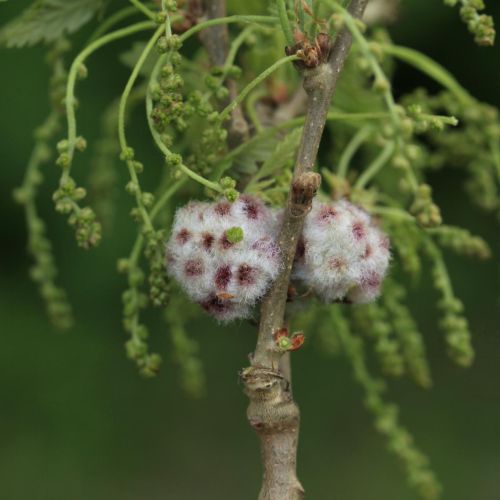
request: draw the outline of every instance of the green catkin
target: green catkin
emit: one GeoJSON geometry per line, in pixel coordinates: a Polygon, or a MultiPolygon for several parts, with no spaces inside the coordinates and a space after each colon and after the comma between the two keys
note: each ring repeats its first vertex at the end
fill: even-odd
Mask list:
{"type": "Polygon", "coordinates": [[[166,282],[164,266],[160,264],[159,250],[162,243],[165,239],[165,232],[154,228],[149,211],[153,206],[155,199],[153,194],[142,190],[139,179],[139,175],[143,170],[143,164],[136,159],[134,150],[127,143],[125,128],[125,121],[130,97],[134,84],[147,57],[161,35],[164,27],[160,26],[157,30],[144,49],[135,66],[120,99],[118,111],[118,134],[121,152],[120,159],[126,163],[129,172],[130,180],[126,186],[126,190],[135,200],[136,205],[131,212],[131,216],[139,225],[141,237],[137,240],[129,259],[119,261],[119,270],[127,273],[129,287],[123,294],[124,329],[132,336],[126,344],[127,355],[136,362],[141,374],[147,377],[155,376],[161,366],[161,357],[157,354],[149,352],[147,341],[149,334],[147,327],[140,322],[140,313],[151,301],[153,305],[165,305],[168,298],[168,283],[166,282]],[[150,265],[149,281],[150,289],[150,298],[144,293],[143,288],[146,277],[139,264],[140,255],[143,244],[145,248],[144,253],[150,265]]]}
{"type": "Polygon", "coordinates": [[[365,405],[375,418],[375,429],[387,438],[388,449],[397,456],[404,466],[409,483],[417,490],[421,498],[425,500],[434,500],[440,497],[441,488],[434,474],[430,468],[428,459],[415,445],[412,437],[409,433],[399,422],[397,406],[386,402],[381,398],[384,391],[384,383],[372,377],[367,368],[365,351],[362,339],[352,334],[339,306],[332,306],[330,310],[331,327],[339,338],[341,345],[353,368],[355,378],[365,392],[365,405]]]}
{"type": "Polygon", "coordinates": [[[123,326],[126,332],[130,334],[130,339],[126,342],[125,346],[128,357],[135,362],[138,367],[141,374],[146,377],[152,377],[156,375],[161,365],[161,357],[155,353],[150,353],[147,341],[149,334],[147,327],[140,322],[140,312],[148,306],[148,297],[142,290],[145,280],[144,272],[140,268],[137,263],[137,255],[140,251],[142,243],[142,237],[135,246],[129,259],[121,259],[118,263],[118,271],[127,274],[128,288],[122,293],[123,313],[123,326]]]}
{"type": "Polygon", "coordinates": [[[491,257],[491,250],[487,242],[480,237],[472,235],[468,230],[458,227],[446,225],[443,225],[437,228],[431,229],[429,231],[433,236],[440,246],[448,248],[460,255],[463,255],[467,257],[474,257],[483,260],[487,259],[491,257]]]}
{"type": "Polygon", "coordinates": [[[387,316],[387,311],[377,304],[367,304],[365,305],[360,305],[351,308],[352,325],[368,337],[372,339],[374,350],[382,372],[386,375],[394,377],[400,377],[404,374],[405,368],[405,364],[401,352],[401,347],[399,339],[395,334],[387,316]]]}
{"type": "Polygon", "coordinates": [[[189,337],[185,327],[185,321],[188,316],[181,313],[186,307],[178,293],[173,296],[169,309],[168,307],[165,311],[165,317],[168,327],[173,349],[173,360],[179,366],[181,383],[182,387],[189,396],[196,398],[200,397],[205,393],[206,387],[205,375],[202,362],[199,357],[199,352],[200,348],[198,343],[189,337]]]}
{"type": "Polygon", "coordinates": [[[414,201],[410,208],[410,213],[414,215],[419,224],[424,227],[431,227],[440,226],[442,219],[439,207],[432,201],[432,192],[431,187],[427,184],[423,184],[418,187],[414,201]]]}
{"type": "Polygon", "coordinates": [[[390,278],[385,280],[382,297],[383,306],[387,312],[390,322],[399,339],[404,360],[408,372],[415,383],[424,388],[429,388],[432,384],[430,369],[426,357],[425,347],[423,337],[417,326],[415,321],[406,305],[402,304],[406,296],[405,288],[390,278]]]}
{"type": "Polygon", "coordinates": [[[75,234],[78,245],[86,249],[97,246],[101,239],[102,228],[93,209],[88,206],[81,208],[80,203],[86,196],[86,190],[78,185],[71,176],[71,169],[75,151],[83,151],[86,147],[85,139],[76,135],[77,129],[75,110],[77,102],[74,94],[76,81],[81,73],[82,66],[88,56],[98,49],[107,44],[138,32],[149,30],[153,27],[150,21],[129,26],[107,34],[89,44],[75,59],[72,64],[68,75],[64,105],[65,103],[68,133],[67,138],[59,142],[58,147],[59,156],[55,162],[61,169],[61,176],[58,189],[53,193],[53,200],[57,211],[68,216],[68,221],[75,229],[75,234]]]}
{"type": "Polygon", "coordinates": [[[421,235],[418,227],[414,223],[408,224],[398,220],[396,224],[390,224],[389,229],[391,237],[391,244],[395,249],[403,270],[411,276],[416,278],[420,275],[421,267],[421,260],[419,254],[419,249],[421,245],[421,235]]]}
{"type": "Polygon", "coordinates": [[[462,303],[454,294],[449,275],[441,252],[437,246],[429,239],[425,242],[424,251],[431,260],[432,270],[432,277],[434,286],[439,293],[441,297],[437,304],[442,316],[439,324],[445,335],[449,356],[458,364],[465,367],[470,366],[474,359],[474,352],[471,343],[471,335],[466,317],[464,315],[464,308],[462,303]]]}
{"type": "Polygon", "coordinates": [[[496,34],[495,31],[493,17],[478,13],[486,8],[483,0],[444,0],[446,5],[453,6],[460,4],[460,16],[462,20],[467,26],[470,33],[474,36],[474,40],[478,45],[485,46],[490,46],[494,44],[496,34]]]}
{"type": "Polygon", "coordinates": [[[45,303],[47,314],[53,325],[60,330],[66,330],[72,326],[73,322],[72,308],[67,299],[66,291],[57,285],[55,281],[58,273],[52,249],[52,245],[46,233],[46,225],[37,212],[36,201],[39,186],[44,179],[40,168],[51,159],[52,153],[51,142],[61,127],[62,115],[61,99],[64,94],[65,76],[63,56],[70,46],[65,39],[60,39],[51,50],[48,55],[48,62],[52,67],[52,74],[50,88],[50,98],[53,110],[45,121],[35,132],[35,145],[21,186],[14,191],[15,201],[24,206],[28,241],[28,250],[32,257],[34,262],[30,272],[32,278],[38,286],[40,294],[45,303]]]}
{"type": "MultiPolygon", "coordinates": [[[[500,206],[500,196],[498,188],[500,181],[500,157],[498,153],[500,140],[500,123],[498,111],[490,105],[478,102],[467,94],[458,84],[447,76],[444,80],[450,88],[431,97],[424,89],[419,89],[403,98],[403,102],[410,108],[419,107],[425,114],[443,110],[457,117],[460,122],[461,126],[444,133],[430,129],[425,131],[425,135],[432,145],[428,152],[427,167],[438,168],[451,166],[465,169],[469,177],[465,185],[471,201],[485,211],[492,212],[498,211],[500,206]]],[[[433,62],[433,73],[445,71],[433,62]]],[[[409,52],[412,57],[416,57],[413,52],[409,52]]]]}

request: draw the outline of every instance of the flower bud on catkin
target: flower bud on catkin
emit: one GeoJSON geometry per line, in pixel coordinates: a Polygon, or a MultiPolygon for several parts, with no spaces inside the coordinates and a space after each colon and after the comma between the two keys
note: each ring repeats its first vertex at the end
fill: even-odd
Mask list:
{"type": "Polygon", "coordinates": [[[172,233],[166,249],[166,262],[169,274],[177,280],[191,300],[201,305],[208,313],[225,322],[238,318],[248,317],[251,313],[251,308],[266,291],[271,282],[277,275],[280,263],[278,246],[275,241],[277,230],[276,219],[271,210],[255,197],[244,195],[232,204],[224,199],[214,203],[200,202],[191,202],[177,210],[172,229],[172,233]]]}
{"type": "Polygon", "coordinates": [[[294,277],[313,289],[318,296],[327,302],[342,301],[356,303],[368,303],[378,297],[381,283],[387,270],[390,258],[389,239],[375,224],[367,212],[345,200],[326,204],[315,201],[305,221],[303,233],[297,252],[294,270],[294,277]]]}

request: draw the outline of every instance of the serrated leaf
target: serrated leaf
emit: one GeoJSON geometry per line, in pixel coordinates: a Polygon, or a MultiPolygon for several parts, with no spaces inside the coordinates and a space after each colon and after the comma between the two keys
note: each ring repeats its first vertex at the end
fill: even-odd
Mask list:
{"type": "Polygon", "coordinates": [[[247,175],[254,175],[258,170],[258,165],[265,161],[276,147],[278,142],[274,134],[273,136],[266,136],[255,142],[250,142],[248,147],[243,147],[239,155],[233,160],[231,169],[234,174],[247,175]]]}
{"type": "Polygon", "coordinates": [[[20,15],[9,22],[0,30],[0,44],[9,47],[18,47],[30,46],[40,43],[49,43],[56,40],[62,36],[76,31],[91,19],[103,4],[103,0],[37,0],[23,11],[20,15]]]}
{"type": "Polygon", "coordinates": [[[292,131],[280,142],[276,146],[252,178],[247,187],[249,191],[256,185],[259,180],[268,177],[272,175],[276,175],[285,168],[292,164],[299,144],[302,131],[302,128],[297,128],[292,131]]]}

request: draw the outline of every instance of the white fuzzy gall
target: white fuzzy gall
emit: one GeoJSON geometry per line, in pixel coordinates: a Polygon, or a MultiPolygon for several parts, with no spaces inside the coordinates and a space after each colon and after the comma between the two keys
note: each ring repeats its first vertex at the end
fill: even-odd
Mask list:
{"type": "Polygon", "coordinates": [[[277,221],[271,210],[264,205],[259,199],[252,196],[244,195],[233,203],[223,200],[214,203],[200,202],[191,202],[176,211],[171,236],[167,244],[166,255],[168,273],[177,280],[191,300],[199,304],[209,313],[221,321],[228,321],[238,318],[244,318],[250,316],[252,307],[266,291],[271,282],[277,275],[280,263],[278,246],[275,241],[277,221]]]}
{"type": "Polygon", "coordinates": [[[387,271],[390,258],[389,239],[375,224],[368,213],[346,200],[326,204],[314,201],[311,211],[306,218],[302,237],[298,247],[293,277],[300,280],[326,302],[343,301],[355,303],[367,303],[377,298],[380,292],[380,286],[387,271]]]}

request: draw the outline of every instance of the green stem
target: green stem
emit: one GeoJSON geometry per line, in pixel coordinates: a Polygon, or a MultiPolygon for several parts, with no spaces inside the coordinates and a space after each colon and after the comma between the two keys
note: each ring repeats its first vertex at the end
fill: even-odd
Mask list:
{"type": "Polygon", "coordinates": [[[435,268],[440,277],[440,290],[445,301],[450,302],[454,300],[455,296],[449,273],[442,253],[430,236],[426,241],[426,249],[428,254],[434,262],[435,268]]]}
{"type": "Polygon", "coordinates": [[[441,115],[435,115],[423,113],[418,116],[419,117],[429,121],[434,120],[438,120],[443,124],[451,126],[457,126],[459,122],[457,118],[453,116],[441,115]]]}
{"type": "Polygon", "coordinates": [[[292,46],[294,42],[293,34],[288,16],[286,3],[285,0],[276,0],[279,16],[281,27],[285,36],[286,42],[287,45],[292,46]]]}
{"type": "Polygon", "coordinates": [[[266,95],[266,92],[261,89],[254,91],[248,98],[246,105],[246,110],[248,117],[252,123],[257,134],[263,132],[264,128],[260,122],[255,110],[255,105],[258,100],[266,95]]]}
{"type": "Polygon", "coordinates": [[[386,44],[379,45],[383,51],[413,66],[449,90],[461,101],[465,104],[470,104],[474,102],[474,98],[461,86],[451,73],[435,61],[427,56],[413,49],[401,46],[386,44]]]}
{"type": "Polygon", "coordinates": [[[153,207],[150,212],[150,218],[153,223],[160,212],[168,201],[186,182],[188,178],[182,178],[170,186],[161,196],[157,201],[153,207]]]}
{"type": "Polygon", "coordinates": [[[91,35],[86,45],[88,45],[109,31],[113,27],[125,19],[134,15],[137,14],[137,9],[133,6],[128,6],[121,9],[114,13],[109,17],[104,20],[94,31],[91,35]]]}
{"type": "Polygon", "coordinates": [[[278,22],[278,18],[271,16],[257,16],[234,15],[231,16],[213,19],[202,22],[192,27],[180,36],[180,41],[183,42],[194,34],[208,27],[224,24],[237,23],[270,23],[274,24],[278,22]]]}
{"type": "Polygon", "coordinates": [[[349,165],[352,159],[360,147],[369,136],[372,132],[372,126],[368,125],[358,130],[356,134],[352,138],[344,150],[340,158],[337,170],[337,176],[342,179],[346,177],[349,165]]]}
{"type": "Polygon", "coordinates": [[[383,95],[385,101],[392,120],[397,130],[402,130],[401,122],[390,86],[389,81],[377,60],[371,51],[370,46],[363,34],[358,27],[356,21],[347,10],[332,0],[328,0],[328,4],[332,7],[333,10],[342,15],[346,25],[355,40],[358,44],[365,57],[369,63],[375,76],[375,79],[383,82],[387,82],[387,88],[382,91],[383,95]]]}
{"type": "Polygon", "coordinates": [[[389,160],[393,154],[396,148],[396,143],[391,141],[384,148],[381,152],[367,168],[360,176],[355,184],[354,189],[363,189],[366,184],[376,175],[389,160]]]}
{"type": "Polygon", "coordinates": [[[168,11],[165,4],[165,0],[162,0],[161,3],[162,8],[162,12],[166,15],[165,24],[165,36],[169,38],[172,34],[171,21],[168,11]]]}
{"type": "Polygon", "coordinates": [[[123,38],[141,31],[149,30],[155,27],[154,23],[148,21],[138,23],[110,33],[96,40],[86,47],[75,59],[69,71],[66,93],[66,98],[65,102],[68,131],[68,149],[69,165],[63,169],[62,180],[66,180],[69,176],[72,158],[73,158],[77,133],[75,106],[75,94],[74,94],[78,71],[80,67],[89,56],[98,49],[107,44],[113,41],[123,38]]]}
{"type": "Polygon", "coordinates": [[[399,208],[393,207],[377,206],[370,209],[370,213],[393,219],[402,220],[400,221],[416,222],[415,217],[406,211],[399,208]]]}
{"type": "MultiPolygon", "coordinates": [[[[391,89],[389,81],[373,53],[368,42],[359,28],[354,18],[350,15],[348,11],[338,4],[333,0],[327,0],[332,9],[342,15],[346,25],[362,51],[370,65],[375,76],[376,80],[380,81],[384,86],[382,93],[392,121],[395,128],[400,134],[396,137],[397,145],[400,149],[403,145],[403,139],[401,135],[403,128],[401,117],[398,111],[391,89]]],[[[411,188],[414,192],[419,187],[415,173],[411,167],[407,171],[407,177],[411,188]]]]}
{"type": "Polygon", "coordinates": [[[297,55],[292,55],[284,57],[276,62],[265,70],[247,85],[233,101],[226,106],[219,116],[220,120],[223,121],[228,118],[229,114],[238,106],[253,89],[263,81],[270,75],[279,68],[285,64],[299,59],[297,55]]]}
{"type": "Polygon", "coordinates": [[[223,76],[225,77],[230,68],[233,64],[236,58],[238,51],[249,35],[256,29],[256,25],[251,25],[243,29],[239,35],[232,41],[223,69],[223,76]]]}
{"type": "Polygon", "coordinates": [[[155,20],[156,17],[154,12],[144,5],[142,3],[140,0],[129,0],[132,5],[136,6],[134,7],[144,13],[147,17],[153,20],[155,20]]]}
{"type": "MultiPolygon", "coordinates": [[[[125,115],[128,98],[133,87],[136,81],[140,71],[151,51],[154,47],[157,41],[164,31],[164,26],[162,25],[157,28],[157,30],[144,49],[136,63],[130,76],[120,100],[118,115],[118,133],[120,145],[123,152],[128,148],[127,144],[125,128],[125,115]]],[[[142,200],[142,193],[137,174],[134,168],[132,161],[127,161],[127,165],[131,179],[137,186],[135,193],[136,203],[141,213],[145,226],[152,231],[153,226],[142,200]]]]}

